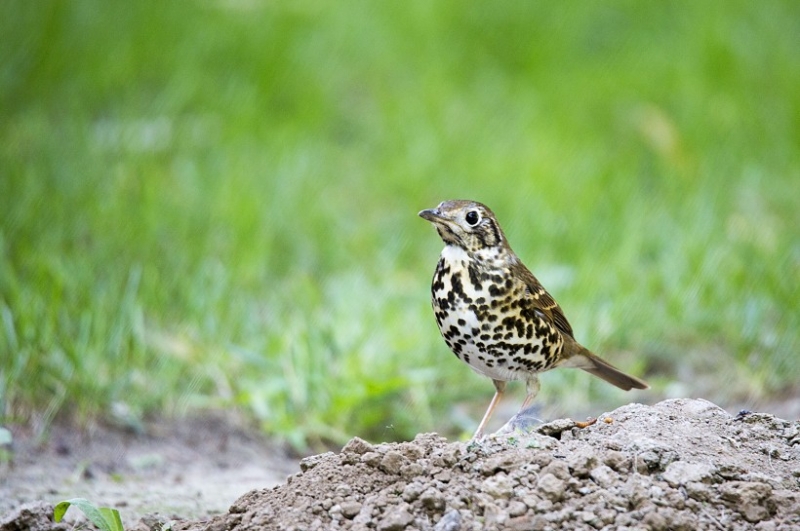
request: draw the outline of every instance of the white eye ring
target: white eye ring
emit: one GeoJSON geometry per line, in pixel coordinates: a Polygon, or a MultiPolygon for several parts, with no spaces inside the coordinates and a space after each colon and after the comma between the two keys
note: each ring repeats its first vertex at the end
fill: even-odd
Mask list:
{"type": "Polygon", "coordinates": [[[480,216],[476,210],[472,210],[466,213],[465,219],[468,224],[473,227],[477,225],[480,221],[480,216]]]}

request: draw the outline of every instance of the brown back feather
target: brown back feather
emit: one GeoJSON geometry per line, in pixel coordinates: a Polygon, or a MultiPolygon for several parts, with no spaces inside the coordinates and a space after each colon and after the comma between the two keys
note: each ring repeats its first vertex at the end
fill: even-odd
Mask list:
{"type": "Polygon", "coordinates": [[[527,288],[528,295],[534,300],[534,304],[560,332],[567,335],[569,338],[574,339],[572,328],[561,308],[533,274],[520,261],[512,270],[514,275],[522,279],[527,288]]]}

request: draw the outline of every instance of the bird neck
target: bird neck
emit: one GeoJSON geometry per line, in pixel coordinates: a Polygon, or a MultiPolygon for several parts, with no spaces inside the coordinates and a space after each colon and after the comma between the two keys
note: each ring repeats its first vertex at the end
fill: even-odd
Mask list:
{"type": "Polygon", "coordinates": [[[441,256],[447,262],[459,266],[465,267],[470,263],[476,263],[483,268],[492,269],[506,269],[518,262],[517,257],[505,246],[498,246],[484,247],[470,251],[459,245],[453,244],[447,244],[443,250],[441,256]]]}

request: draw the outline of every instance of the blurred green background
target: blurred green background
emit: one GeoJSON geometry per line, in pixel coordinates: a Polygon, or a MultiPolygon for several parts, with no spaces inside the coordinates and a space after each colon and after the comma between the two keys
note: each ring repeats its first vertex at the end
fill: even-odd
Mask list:
{"type": "Polygon", "coordinates": [[[650,393],[624,394],[585,374],[566,370],[545,374],[539,402],[572,416],[633,400],[654,401],[667,396],[702,396],[726,405],[797,396],[800,373],[800,4],[791,1],[567,2],[471,2],[412,0],[406,2],[209,0],[192,2],[8,1],[0,3],[0,409],[5,421],[46,425],[57,417],[85,421],[121,416],[135,423],[154,415],[225,409],[255,421],[267,432],[295,445],[339,443],[354,435],[380,440],[407,438],[427,429],[455,435],[472,432],[494,389],[454,358],[439,336],[428,302],[430,280],[442,243],[416,212],[451,198],[479,199],[495,209],[516,251],[563,306],[581,342],[655,387],[650,393]]]}

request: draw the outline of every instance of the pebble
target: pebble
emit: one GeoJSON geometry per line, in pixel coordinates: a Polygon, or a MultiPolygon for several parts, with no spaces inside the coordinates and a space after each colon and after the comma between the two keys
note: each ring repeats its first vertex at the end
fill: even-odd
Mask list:
{"type": "Polygon", "coordinates": [[[411,508],[406,504],[401,504],[401,505],[390,508],[385,514],[382,520],[379,522],[377,527],[378,531],[401,531],[415,519],[409,510],[411,508]]]}
{"type": "Polygon", "coordinates": [[[572,469],[572,475],[579,478],[586,478],[592,470],[597,466],[598,460],[595,451],[587,448],[571,454],[567,458],[567,464],[570,469],[572,469]]]}
{"type": "Polygon", "coordinates": [[[668,465],[665,471],[662,475],[663,479],[668,482],[671,486],[676,487],[692,482],[711,482],[712,477],[716,470],[714,466],[708,463],[694,463],[683,461],[674,461],[668,465]]]}
{"type": "Polygon", "coordinates": [[[437,531],[461,531],[462,527],[462,518],[460,513],[456,510],[449,510],[437,523],[432,530],[437,531]]]}
{"type": "Polygon", "coordinates": [[[402,467],[406,461],[406,458],[400,453],[396,451],[387,451],[380,462],[380,468],[388,474],[399,475],[402,467]]]}
{"type": "Polygon", "coordinates": [[[400,471],[400,475],[405,478],[408,479],[414,478],[423,475],[425,470],[421,464],[415,462],[411,462],[402,466],[400,471]]]}
{"type": "Polygon", "coordinates": [[[402,492],[401,496],[404,501],[410,503],[416,500],[424,490],[424,487],[421,483],[414,482],[407,485],[402,492]]]}
{"type": "Polygon", "coordinates": [[[510,498],[513,492],[514,481],[508,477],[505,473],[499,473],[484,480],[480,489],[494,498],[510,498]]]}
{"type": "Polygon", "coordinates": [[[521,501],[517,500],[513,500],[508,503],[507,510],[511,517],[516,517],[524,515],[528,510],[528,506],[521,501]]]}
{"type": "Polygon", "coordinates": [[[749,522],[758,522],[767,518],[774,509],[774,501],[770,499],[772,492],[772,487],[765,483],[761,483],[737,481],[733,481],[720,485],[718,489],[722,499],[728,502],[731,508],[738,511],[749,522]]]}
{"type": "Polygon", "coordinates": [[[350,453],[362,455],[368,452],[374,452],[375,448],[372,444],[358,437],[353,437],[342,449],[342,453],[350,453]]]}
{"type": "Polygon", "coordinates": [[[321,462],[323,462],[336,454],[332,452],[324,452],[326,453],[310,456],[305,458],[300,461],[299,465],[302,472],[305,472],[317,466],[321,462]]]}
{"type": "Polygon", "coordinates": [[[601,487],[608,488],[618,479],[619,475],[606,465],[602,465],[592,469],[589,475],[594,482],[601,487]]]}
{"type": "Polygon", "coordinates": [[[552,501],[560,501],[564,495],[566,487],[565,482],[548,472],[540,477],[537,486],[539,491],[545,496],[552,501]]]}
{"type": "Polygon", "coordinates": [[[612,469],[618,472],[625,472],[629,470],[631,465],[631,460],[625,453],[615,450],[608,450],[603,457],[603,462],[612,469]]]}
{"type": "Polygon", "coordinates": [[[430,487],[421,494],[420,499],[422,506],[429,510],[440,512],[445,508],[445,499],[442,493],[438,490],[432,487],[430,487]]]}
{"type": "Polygon", "coordinates": [[[366,464],[371,467],[376,468],[379,466],[383,458],[383,457],[379,452],[370,451],[361,455],[360,461],[366,464]]]}
{"type": "Polygon", "coordinates": [[[554,460],[547,465],[547,466],[543,468],[541,474],[551,474],[557,478],[563,480],[568,480],[571,476],[568,464],[562,460],[554,460]]]}
{"type": "Polygon", "coordinates": [[[358,515],[362,508],[362,504],[358,502],[352,501],[346,501],[341,503],[340,508],[341,514],[345,517],[349,519],[353,519],[357,515],[358,515]]]}

